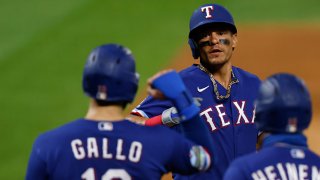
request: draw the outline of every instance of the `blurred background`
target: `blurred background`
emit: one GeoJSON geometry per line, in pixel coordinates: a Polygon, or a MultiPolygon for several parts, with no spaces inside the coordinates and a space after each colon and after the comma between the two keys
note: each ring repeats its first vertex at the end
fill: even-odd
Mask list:
{"type": "Polygon", "coordinates": [[[155,72],[167,67],[174,67],[178,69],[190,65],[193,61],[187,45],[187,39],[189,19],[193,11],[199,6],[205,3],[220,3],[229,9],[233,15],[239,30],[239,47],[235,55],[234,63],[240,67],[256,74],[263,79],[272,73],[282,71],[294,73],[304,78],[311,91],[314,103],[314,118],[311,131],[307,131],[307,136],[312,139],[312,148],[319,154],[319,104],[320,98],[319,65],[320,17],[320,0],[271,0],[267,1],[259,0],[253,1],[249,0],[197,1],[141,0],[137,1],[123,0],[114,1],[108,0],[57,0],[53,1],[45,0],[0,0],[0,106],[1,119],[0,124],[0,153],[1,157],[0,168],[0,179],[24,179],[28,159],[34,139],[43,132],[85,115],[87,109],[88,99],[83,95],[81,87],[82,73],[83,66],[90,51],[95,47],[105,43],[119,43],[128,47],[132,50],[137,62],[137,69],[141,76],[139,93],[136,103],[127,108],[127,112],[146,95],[145,86],[146,79],[155,72]]]}

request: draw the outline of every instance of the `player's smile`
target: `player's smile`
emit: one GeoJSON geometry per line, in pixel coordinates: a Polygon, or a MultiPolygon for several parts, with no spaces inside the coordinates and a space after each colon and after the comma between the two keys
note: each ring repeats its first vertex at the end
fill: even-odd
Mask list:
{"type": "MultiPolygon", "coordinates": [[[[231,42],[228,40],[223,39],[220,39],[216,40],[212,40],[204,41],[200,40],[199,45],[203,50],[209,59],[210,58],[214,58],[222,55],[224,52],[223,44],[220,42],[231,42]]],[[[207,39],[206,37],[205,39],[207,39]]]]}
{"type": "Polygon", "coordinates": [[[202,59],[205,59],[209,61],[209,62],[213,62],[213,61],[217,63],[225,61],[226,57],[226,52],[224,46],[219,43],[217,44],[213,44],[210,46],[206,46],[202,48],[203,54],[206,57],[202,59]]]}

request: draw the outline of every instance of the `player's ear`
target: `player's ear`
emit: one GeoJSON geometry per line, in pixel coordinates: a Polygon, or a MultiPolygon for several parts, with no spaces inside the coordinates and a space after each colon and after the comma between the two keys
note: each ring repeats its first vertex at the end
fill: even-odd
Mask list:
{"type": "Polygon", "coordinates": [[[232,34],[232,45],[233,51],[237,46],[238,41],[237,37],[237,33],[233,33],[235,34],[232,34]]]}

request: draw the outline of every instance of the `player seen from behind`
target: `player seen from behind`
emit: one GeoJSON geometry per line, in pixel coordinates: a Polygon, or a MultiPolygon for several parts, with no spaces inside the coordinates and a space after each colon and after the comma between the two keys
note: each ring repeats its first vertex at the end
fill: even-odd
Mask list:
{"type": "Polygon", "coordinates": [[[257,153],[253,153],[236,159],[230,166],[225,175],[224,179],[228,180],[232,179],[243,180],[254,179],[252,180],[271,179],[294,180],[302,179],[320,180],[320,157],[309,149],[307,143],[307,139],[303,132],[310,124],[312,112],[312,107],[309,93],[305,85],[302,80],[295,76],[290,74],[280,73],[269,77],[262,83],[256,103],[256,124],[258,129],[264,132],[259,138],[259,145],[260,149],[257,153]]]}
{"type": "Polygon", "coordinates": [[[63,180],[83,179],[87,180],[102,179],[106,180],[117,179],[127,180],[132,179],[160,179],[162,175],[170,171],[188,174],[206,170],[212,167],[212,145],[208,129],[199,119],[199,108],[194,104],[190,95],[177,73],[173,71],[163,72],[152,78],[150,82],[150,92],[156,97],[162,94],[173,102],[178,110],[179,114],[183,120],[182,125],[185,134],[181,135],[165,127],[146,127],[124,119],[124,109],[128,103],[133,101],[138,85],[138,76],[135,70],[135,61],[129,49],[116,44],[106,44],[98,47],[92,51],[85,65],[83,75],[83,90],[90,98],[89,108],[85,117],[76,120],[50,131],[41,134],[34,143],[30,157],[26,175],[26,180],[42,180],[46,179],[63,180]],[[195,132],[193,127],[199,129],[202,133],[195,132]],[[170,87],[165,85],[169,83],[170,87]]]}

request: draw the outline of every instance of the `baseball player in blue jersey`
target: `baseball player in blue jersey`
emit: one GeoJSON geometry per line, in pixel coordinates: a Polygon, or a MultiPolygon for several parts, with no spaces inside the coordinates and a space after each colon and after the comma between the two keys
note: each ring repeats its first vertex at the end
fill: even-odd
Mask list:
{"type": "Polygon", "coordinates": [[[174,71],[167,71],[159,73],[149,81],[150,87],[150,93],[156,97],[165,97],[171,100],[175,106],[182,121],[181,125],[184,132],[184,136],[165,127],[148,127],[136,124],[125,119],[123,112],[126,104],[133,101],[138,85],[138,76],[135,70],[135,62],[130,50],[122,46],[114,44],[106,44],[98,47],[92,51],[85,65],[83,75],[83,90],[90,98],[89,108],[85,117],[76,120],[50,131],[41,134],[34,143],[30,157],[26,175],[27,180],[47,179],[60,180],[84,179],[89,180],[101,179],[105,180],[118,179],[126,180],[133,179],[160,179],[162,175],[170,171],[186,174],[207,170],[212,167],[212,145],[209,132],[205,124],[199,121],[199,109],[193,102],[191,95],[186,89],[180,76],[174,71]],[[194,128],[200,129],[203,133],[199,134],[194,128]]]}
{"type": "MultiPolygon", "coordinates": [[[[189,44],[191,48],[194,59],[200,58],[200,63],[191,66],[181,71],[180,74],[184,82],[194,98],[200,105],[200,114],[201,118],[206,124],[210,130],[214,145],[215,151],[215,167],[210,172],[199,175],[198,174],[188,177],[192,179],[222,179],[224,173],[231,161],[238,157],[256,151],[257,130],[254,124],[254,100],[256,97],[260,81],[258,77],[252,74],[232,65],[231,58],[237,45],[237,30],[231,14],[223,6],[216,4],[207,4],[201,6],[193,12],[190,22],[189,44]]],[[[178,124],[180,119],[175,117],[175,109],[170,107],[174,105],[169,101],[159,101],[149,96],[138,106],[131,113],[131,119],[138,120],[144,119],[138,117],[151,118],[145,122],[146,125],[163,124],[170,126],[178,124]]],[[[176,175],[174,179],[183,179],[183,176],[176,175]]]]}
{"type": "Polygon", "coordinates": [[[310,150],[307,145],[307,139],[302,133],[310,124],[312,112],[312,107],[309,93],[302,80],[295,76],[290,74],[280,73],[269,77],[263,82],[259,91],[256,103],[256,124],[258,129],[264,132],[258,137],[260,149],[257,153],[253,153],[236,159],[230,166],[225,175],[224,179],[228,180],[231,179],[243,180],[252,179],[256,180],[269,179],[296,180],[305,179],[320,180],[320,157],[310,150]]]}

